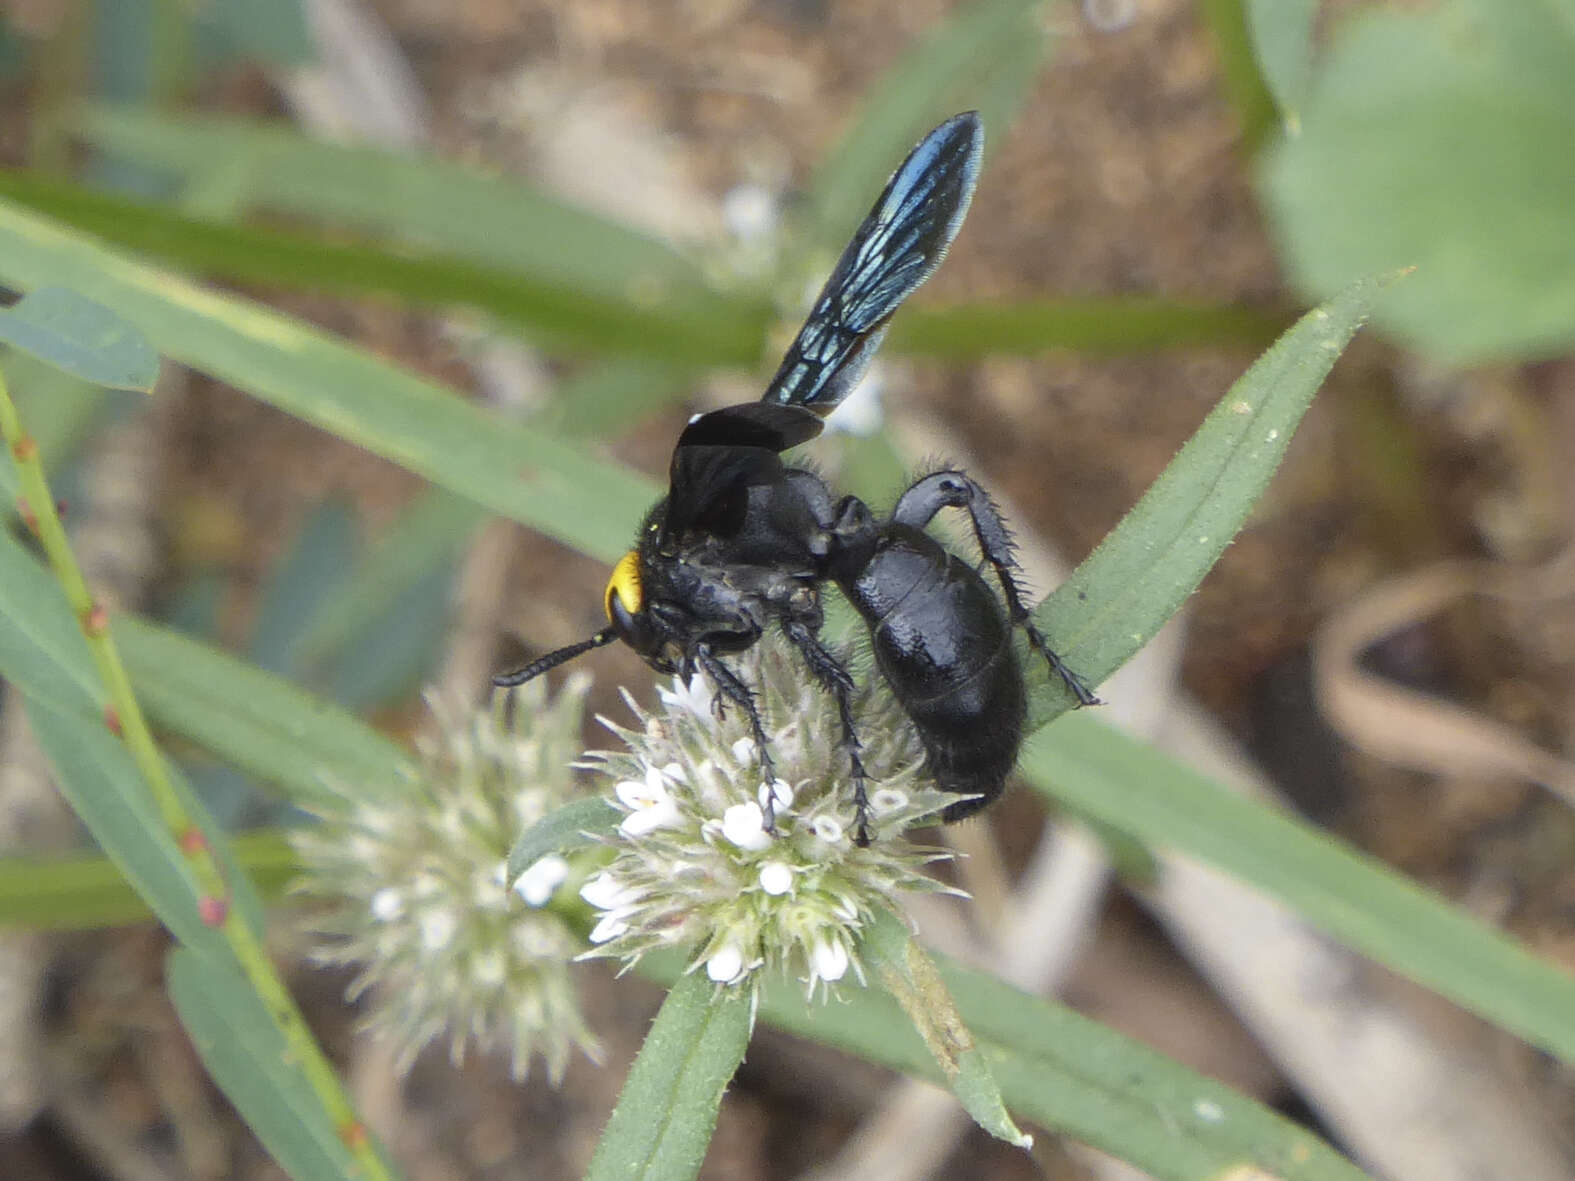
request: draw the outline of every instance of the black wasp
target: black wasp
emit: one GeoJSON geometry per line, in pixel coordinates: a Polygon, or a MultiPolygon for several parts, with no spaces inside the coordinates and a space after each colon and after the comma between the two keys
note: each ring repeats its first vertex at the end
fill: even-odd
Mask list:
{"type": "Polygon", "coordinates": [[[801,654],[810,673],[838,702],[857,811],[856,841],[869,843],[866,785],[850,703],[853,681],[847,667],[819,641],[822,582],[833,582],[868,624],[877,667],[919,732],[930,771],[942,789],[968,796],[943,810],[946,822],[966,817],[995,799],[1017,760],[1025,714],[1025,687],[1010,635],[1016,625],[1084,705],[1097,699],[1059,660],[1032,623],[1017,583],[1010,535],[987,493],[961,470],[932,471],[908,488],[885,519],[852,495],[839,497],[812,471],[785,465],[779,454],[818,435],[827,416],[857,385],[896,308],[936,269],[960,227],[976,185],[984,133],[977,113],[966,111],[935,128],[902,163],[847,247],[761,400],[697,415],[682,430],[671,460],[669,494],[646,515],[634,548],[616,564],[604,594],[609,627],[494,680],[501,686],[519,685],[593,648],[622,639],[660,673],[707,674],[723,700],[743,710],[751,723],[767,783],[774,781],[768,746],[751,690],[721,658],[753,646],[768,626],[777,625],[801,654]],[[1005,600],[1005,611],[980,572],[923,532],[927,522],[948,507],[964,508],[1005,600]]]}

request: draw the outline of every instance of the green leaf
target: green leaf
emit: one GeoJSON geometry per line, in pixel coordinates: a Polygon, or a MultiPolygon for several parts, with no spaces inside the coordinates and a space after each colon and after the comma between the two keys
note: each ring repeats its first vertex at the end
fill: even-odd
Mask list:
{"type": "Polygon", "coordinates": [[[1287,315],[1245,306],[1192,303],[1169,299],[1134,296],[967,304],[948,307],[914,306],[894,321],[886,346],[894,352],[953,360],[967,360],[1006,354],[1030,355],[1058,349],[1127,356],[1142,351],[1201,345],[1267,345],[1290,324],[1287,315]]]}
{"type": "MultiPolygon", "coordinates": [[[[79,853],[50,857],[16,856],[0,858],[0,928],[59,931],[100,929],[149,920],[153,913],[113,862],[101,855],[79,853]]],[[[298,872],[298,862],[290,845],[279,830],[267,830],[239,835],[230,841],[237,862],[265,899],[278,898],[298,872]]]]}
{"type": "Polygon", "coordinates": [[[1254,56],[1244,6],[1247,0],[1200,0],[1199,9],[1211,35],[1220,63],[1224,89],[1241,123],[1243,140],[1249,149],[1255,149],[1269,137],[1277,123],[1274,102],[1254,56]]]}
{"type": "Polygon", "coordinates": [[[1441,993],[1489,1021],[1568,1062],[1575,1062],[1575,980],[1401,875],[1292,816],[1252,803],[1090,716],[1074,715],[1032,738],[1026,748],[1022,768],[1037,787],[1078,811],[1125,831],[1158,848],[1177,850],[1219,867],[1288,904],[1311,923],[1390,968],[1441,993]]]}
{"type": "MultiPolygon", "coordinates": [[[[1293,432],[1332,365],[1366,317],[1377,282],[1360,282],[1326,305],[1308,313],[1238,380],[1136,505],[1098,547],[1036,612],[1036,620],[1067,664],[1091,686],[1099,684],[1149,640],[1189,596],[1245,522],[1283,456],[1293,432]]],[[[1038,725],[1071,705],[1071,693],[1047,676],[1036,660],[1030,718],[1038,725]]]]}
{"type": "Polygon", "coordinates": [[[351,715],[282,680],[203,643],[128,615],[112,619],[112,630],[143,706],[158,724],[193,741],[228,762],[307,801],[323,793],[325,780],[351,786],[368,796],[405,791],[414,772],[407,752],[351,715]]]}
{"type": "Polygon", "coordinates": [[[214,955],[229,955],[219,930],[202,922],[197,904],[202,891],[191,873],[188,862],[165,825],[126,747],[95,718],[64,712],[38,699],[27,699],[26,708],[31,727],[54,772],[56,784],[90,832],[164,924],[180,941],[214,955]]]}
{"type": "Polygon", "coordinates": [[[1355,276],[1415,265],[1416,277],[1390,292],[1374,311],[1378,324],[1404,342],[1449,365],[1562,356],[1575,340],[1575,235],[1569,231],[1575,200],[1575,27],[1566,4],[1452,0],[1403,13],[1375,7],[1343,25],[1312,85],[1299,136],[1286,140],[1264,163],[1262,188],[1283,257],[1298,288],[1321,299],[1355,276]]]}
{"type": "MultiPolygon", "coordinates": [[[[998,981],[941,960],[941,974],[1013,1112],[1044,1127],[1100,1148],[1164,1181],[1224,1178],[1251,1165],[1280,1181],[1357,1181],[1366,1176],[1310,1132],[1228,1088],[1064,1007],[1026,995],[998,981]]],[[[805,1005],[801,983],[780,977],[766,981],[758,1013],[768,1024],[920,1078],[942,1083],[941,1071],[904,1013],[886,993],[842,983],[835,1003],[805,1005]]],[[[648,955],[640,962],[639,973],[663,981],[678,979],[684,970],[680,958],[648,955]]]]}
{"type": "Polygon", "coordinates": [[[391,294],[423,306],[481,308],[548,347],[567,350],[590,349],[658,358],[668,363],[756,365],[770,311],[757,300],[713,297],[653,301],[634,293],[608,293],[548,277],[505,270],[492,259],[471,260],[420,252],[419,248],[381,248],[350,244],[324,233],[218,224],[171,212],[157,205],[108,196],[51,177],[0,170],[0,193],[83,231],[141,254],[218,277],[348,294],[391,294]]]}
{"type": "Polygon", "coordinates": [[[230,118],[174,116],[146,107],[86,106],[69,123],[75,134],[104,152],[172,172],[189,185],[219,172],[245,176],[242,188],[253,209],[308,217],[380,234],[577,291],[652,305],[665,303],[726,312],[723,299],[709,289],[697,265],[671,247],[623,225],[555,199],[517,179],[491,175],[434,158],[314,140],[287,126],[230,118]]]}
{"type": "Polygon", "coordinates": [[[721,1097],[744,1055],[753,1021],[750,989],[718,986],[698,972],[682,976],[674,983],[626,1079],[616,1107],[598,1145],[586,1176],[588,1181],[684,1181],[697,1175],[716,1122],[721,1097]]]}
{"type": "Polygon", "coordinates": [[[41,286],[8,308],[0,309],[0,341],[25,352],[76,378],[109,388],[150,391],[158,379],[158,357],[141,333],[102,305],[63,287],[41,286]]]}
{"type": "Polygon", "coordinates": [[[79,624],[68,605],[59,584],[7,530],[0,530],[0,675],[30,697],[69,713],[101,715],[106,696],[79,624]]]}
{"type": "Polygon", "coordinates": [[[884,986],[908,1016],[959,1101],[981,1127],[995,1137],[1022,1149],[1031,1148],[1034,1139],[1022,1132],[1010,1118],[988,1062],[966,1026],[933,961],[912,936],[905,923],[889,912],[878,913],[864,933],[863,948],[884,986]]]}
{"type": "Polygon", "coordinates": [[[509,880],[516,879],[542,857],[592,844],[597,837],[615,834],[623,814],[599,796],[575,801],[549,813],[519,837],[509,854],[507,863],[509,880]]]}
{"type": "Polygon", "coordinates": [[[348,573],[341,587],[322,601],[303,623],[295,646],[299,667],[310,674],[338,658],[347,648],[370,641],[380,620],[392,609],[398,597],[435,569],[453,569],[456,555],[486,515],[472,502],[437,488],[428,488],[416,496],[348,573]]]}
{"type": "Polygon", "coordinates": [[[356,523],[351,506],[336,498],[316,505],[297,532],[290,546],[269,572],[262,587],[250,645],[250,656],[259,669],[284,676],[298,671],[296,648],[303,621],[312,611],[345,583],[357,544],[356,523]]]}
{"type": "Polygon", "coordinates": [[[236,297],[223,296],[121,256],[5,202],[0,202],[0,280],[23,288],[56,280],[89,294],[141,328],[165,354],[212,375],[402,465],[436,483],[610,561],[625,553],[631,529],[656,497],[655,485],[631,472],[467,404],[449,390],[380,361],[298,321],[236,297]]]}
{"type": "Polygon", "coordinates": [[[242,977],[224,963],[178,947],[167,958],[166,979],[177,1012],[207,1070],[285,1173],[298,1181],[339,1181],[357,1174],[358,1166],[297,1065],[292,1052],[266,1008],[242,977]]]}
{"type": "Polygon", "coordinates": [[[1299,134],[1302,110],[1310,87],[1313,64],[1313,33],[1319,0],[1246,0],[1247,26],[1261,74],[1278,107],[1287,130],[1292,134],[1299,134]]]}
{"type": "Polygon", "coordinates": [[[299,66],[313,61],[313,40],[301,0],[275,0],[261,5],[251,0],[208,0],[197,12],[200,19],[216,28],[230,50],[239,56],[278,67],[299,66]]]}

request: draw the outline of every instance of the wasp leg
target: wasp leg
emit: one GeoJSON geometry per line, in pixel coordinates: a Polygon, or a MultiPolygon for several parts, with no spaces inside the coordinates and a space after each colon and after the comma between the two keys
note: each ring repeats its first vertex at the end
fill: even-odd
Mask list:
{"type": "Polygon", "coordinates": [[[764,826],[768,832],[774,831],[775,783],[776,775],[766,735],[752,692],[746,683],[734,673],[705,645],[699,645],[694,654],[695,661],[717,687],[721,697],[742,709],[750,724],[753,738],[759,754],[763,779],[766,789],[766,799],[763,806],[764,826]]]}
{"type": "Polygon", "coordinates": [[[982,553],[995,572],[1007,603],[1010,621],[1025,630],[1031,646],[1040,653],[1077,700],[1079,707],[1100,704],[1100,699],[1062,662],[1033,622],[1017,583],[1013,539],[999,512],[986,490],[963,472],[948,469],[920,478],[901,495],[893,511],[891,520],[923,529],[944,507],[966,508],[982,553]]]}
{"type": "Polygon", "coordinates": [[[793,620],[783,620],[782,625],[785,634],[797,647],[810,671],[826,690],[835,696],[840,714],[843,746],[848,758],[854,787],[853,794],[856,818],[854,840],[862,848],[870,845],[867,775],[859,753],[861,748],[852,714],[851,697],[854,687],[852,676],[836,657],[822,646],[813,630],[803,623],[793,620]]]}

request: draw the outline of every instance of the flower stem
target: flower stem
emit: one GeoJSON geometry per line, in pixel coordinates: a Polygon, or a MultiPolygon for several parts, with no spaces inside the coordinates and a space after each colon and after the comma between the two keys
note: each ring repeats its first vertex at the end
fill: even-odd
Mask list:
{"type": "Polygon", "coordinates": [[[242,971],[276,1023],[302,1073],[356,1161],[361,1177],[375,1181],[393,1176],[353,1108],[266,953],[261,936],[231,903],[229,888],[205,834],[170,777],[136,697],[109,628],[107,610],[94,599],[76,561],[45,477],[36,444],[25,432],[3,377],[0,373],[0,430],[15,462],[23,500],[22,515],[36,533],[49,564],[86,639],[106,694],[105,722],[124,741],[164,823],[185,858],[200,893],[195,905],[203,923],[220,931],[242,971]]]}

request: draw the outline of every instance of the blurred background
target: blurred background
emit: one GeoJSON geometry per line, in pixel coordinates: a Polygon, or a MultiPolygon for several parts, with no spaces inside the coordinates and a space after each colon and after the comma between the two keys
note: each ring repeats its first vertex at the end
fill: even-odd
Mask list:
{"type": "MultiPolygon", "coordinates": [[[[1098,544],[1245,368],[1297,314],[1359,276],[1418,265],[1335,369],[1254,519],[1138,674],[1103,693],[1140,727],[1201,708],[1232,759],[1252,759],[1262,790],[1564,966],[1575,966],[1575,775],[1563,760],[1575,684],[1575,630],[1562,555],[1575,498],[1568,456],[1575,447],[1575,235],[1571,234],[1575,35],[1566,4],[1301,4],[1316,53],[1251,35],[1252,6],[1236,0],[1103,0],[1043,5],[907,0],[466,0],[5,0],[0,18],[0,196],[168,266],[237,290],[659,479],[686,414],[756,396],[818,282],[908,143],[950,111],[979,104],[990,118],[987,163],[968,221],[945,265],[895,325],[863,414],[816,453],[838,480],[884,506],[927,455],[960,459],[1010,506],[1038,593],[1098,544]],[[385,169],[352,144],[442,166],[385,169]],[[636,258],[657,279],[609,301],[636,258]]],[[[227,648],[409,737],[423,725],[422,687],[479,702],[491,673],[597,627],[607,565],[483,510],[332,434],[173,363],[153,399],[75,386],[8,356],[6,372],[43,447],[91,582],[115,601],[227,648]]],[[[1218,912],[1214,937],[1089,869],[1060,895],[1077,903],[985,939],[954,911],[955,949],[1055,939],[1066,954],[1041,980],[1078,1008],[1318,1129],[1398,1177],[1574,1177],[1575,1078],[1564,1064],[1345,953],[1285,970],[1316,975],[1344,1041],[1302,1046],[1250,984],[1258,936],[1218,912]],[[1421,1048],[1386,1065],[1391,1021],[1421,1048]]],[[[138,923],[89,933],[5,934],[0,950],[0,1176],[20,1178],[274,1177],[279,1173],[208,1081],[164,998],[161,929],[138,923]]],[[[456,1071],[439,1051],[400,1081],[376,1049],[356,1040],[343,976],[307,968],[284,922],[275,943],[310,1021],[345,1070],[364,1112],[414,1178],[578,1175],[661,995],[640,981],[587,972],[589,1021],[608,1046],[605,1067],[574,1061],[560,1090],[477,1056],[456,1071]]],[[[959,1126],[920,1152],[899,1132],[897,1080],[877,1068],[762,1030],[724,1104],[705,1176],[1126,1177],[1121,1166],[1046,1136],[1030,1157],[959,1126]]],[[[0,838],[30,852],[79,842],[9,708],[0,715],[0,838]]],[[[1019,790],[966,839],[1008,890],[1042,840],[1043,804],[1019,790]]],[[[186,771],[225,823],[244,830],[288,818],[276,795],[241,772],[178,746],[186,771]]],[[[650,672],[617,646],[595,656],[591,711],[618,715],[617,685],[648,694],[650,672]]]]}

